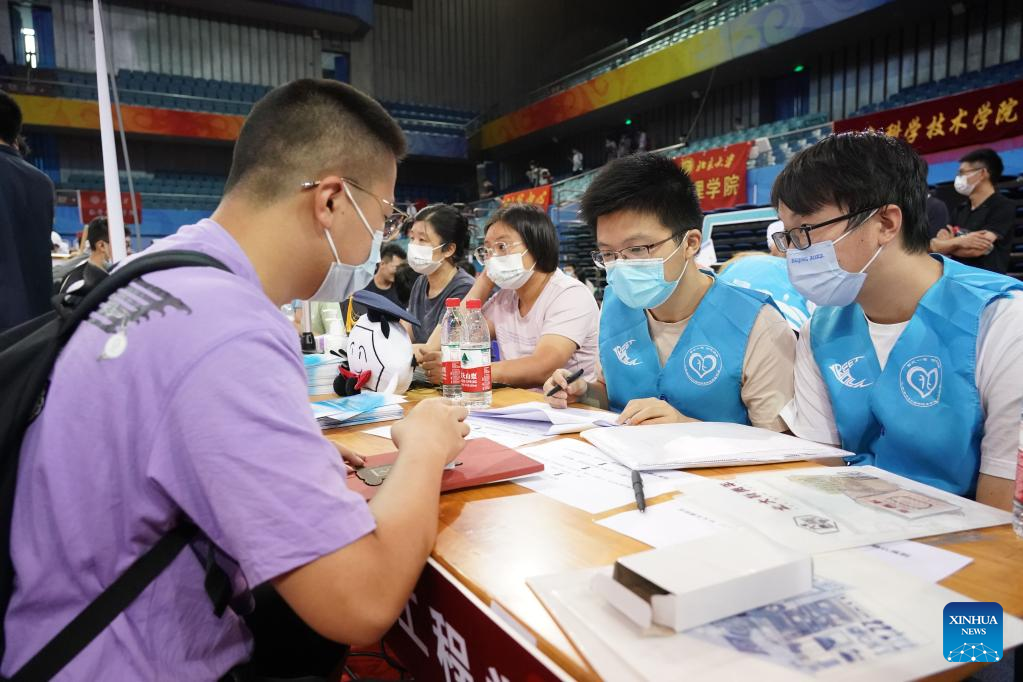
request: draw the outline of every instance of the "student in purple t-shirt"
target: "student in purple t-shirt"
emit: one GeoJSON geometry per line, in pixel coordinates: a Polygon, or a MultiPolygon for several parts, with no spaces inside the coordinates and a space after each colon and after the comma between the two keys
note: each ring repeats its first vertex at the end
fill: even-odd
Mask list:
{"type": "MultiPolygon", "coordinates": [[[[57,361],[45,406],[27,432],[21,452],[11,534],[16,586],[5,622],[8,642],[1,673],[11,675],[180,519],[189,517],[218,548],[220,561],[230,566],[237,596],[264,583],[271,585],[304,622],[328,639],[350,643],[374,642],[390,627],[405,604],[435,540],[441,470],[463,447],[465,410],[428,400],[392,429],[401,457],[371,504],[346,488],[346,470],[337,448],[321,434],[309,408],[303,364],[294,330],[278,308],[291,299],[341,300],[368,283],[382,235],[397,226],[391,216],[397,161],[406,151],[402,132],[381,106],[353,88],[330,80],[299,80],[272,91],[254,107],[237,140],[226,194],[211,219],[186,227],[154,248],[200,250],[222,261],[232,273],[210,268],[186,268],[148,274],[118,293],[78,329],[57,361]],[[127,340],[123,347],[107,342],[118,332],[127,340]],[[90,420],[78,419],[87,403],[90,420]]],[[[218,619],[203,586],[204,570],[193,552],[186,550],[105,630],[62,671],[61,680],[128,679],[215,680],[252,655],[252,637],[241,617],[230,609],[218,619]]]]}

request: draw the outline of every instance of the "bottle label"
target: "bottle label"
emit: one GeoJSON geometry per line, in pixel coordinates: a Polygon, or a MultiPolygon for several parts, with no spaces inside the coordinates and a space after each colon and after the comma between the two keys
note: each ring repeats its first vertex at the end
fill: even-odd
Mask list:
{"type": "Polygon", "coordinates": [[[461,383],[461,355],[458,343],[442,346],[442,385],[456,385],[461,383]]]}
{"type": "Polygon", "coordinates": [[[492,386],[491,377],[491,366],[490,347],[477,349],[461,349],[461,360],[460,365],[462,392],[474,393],[490,391],[492,386]]]}

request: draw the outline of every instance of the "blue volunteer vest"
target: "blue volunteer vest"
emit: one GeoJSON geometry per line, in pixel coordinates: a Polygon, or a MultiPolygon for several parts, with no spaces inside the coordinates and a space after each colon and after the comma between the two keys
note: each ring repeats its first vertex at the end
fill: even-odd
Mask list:
{"type": "Polygon", "coordinates": [[[715,280],[698,306],[663,368],[650,335],[646,311],[629,308],[616,297],[612,286],[606,287],[600,321],[600,356],[610,404],[614,410],[622,410],[631,399],[657,397],[665,400],[685,415],[699,420],[749,424],[749,418],[740,394],[742,370],[749,333],[756,318],[764,306],[772,303],[767,295],[715,280]]]}
{"type": "Polygon", "coordinates": [[[797,332],[801,330],[810,317],[805,298],[793,287],[788,277],[786,259],[767,255],[742,257],[730,265],[719,275],[719,279],[740,287],[755,290],[769,295],[792,328],[797,332]]]}
{"type": "Polygon", "coordinates": [[[974,495],[978,473],[984,417],[975,378],[977,339],[981,314],[991,302],[1023,287],[1019,281],[942,258],[944,269],[942,277],[924,294],[915,312],[895,344],[882,371],[871,340],[867,321],[859,305],[817,308],[811,321],[810,346],[829,393],[842,447],[857,454],[850,463],[869,464],[960,495],[974,495]]]}

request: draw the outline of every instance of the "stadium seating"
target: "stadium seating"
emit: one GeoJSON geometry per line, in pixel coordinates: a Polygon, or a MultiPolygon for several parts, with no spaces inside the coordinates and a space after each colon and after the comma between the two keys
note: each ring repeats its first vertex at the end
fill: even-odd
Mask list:
{"type": "Polygon", "coordinates": [[[853,112],[853,117],[908,105],[916,102],[943,97],[974,89],[978,89],[1016,80],[1023,78],[1023,59],[977,71],[973,71],[902,90],[881,102],[862,107],[853,112]]]}

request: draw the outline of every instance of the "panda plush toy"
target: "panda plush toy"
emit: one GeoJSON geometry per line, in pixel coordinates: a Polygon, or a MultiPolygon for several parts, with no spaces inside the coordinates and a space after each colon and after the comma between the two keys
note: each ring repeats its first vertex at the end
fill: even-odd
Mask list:
{"type": "Polygon", "coordinates": [[[377,393],[404,394],[411,384],[414,368],[414,359],[411,341],[400,320],[404,320],[416,327],[420,326],[419,320],[384,296],[369,291],[358,291],[352,298],[367,309],[348,334],[347,369],[342,368],[334,383],[335,392],[340,396],[352,395],[364,390],[377,393]]]}

